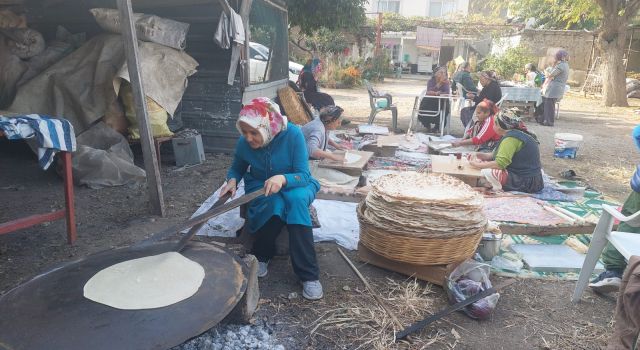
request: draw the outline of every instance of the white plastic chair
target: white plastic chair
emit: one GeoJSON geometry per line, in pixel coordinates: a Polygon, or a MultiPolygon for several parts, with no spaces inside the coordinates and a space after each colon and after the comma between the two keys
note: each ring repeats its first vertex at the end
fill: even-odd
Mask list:
{"type": "Polygon", "coordinates": [[[497,107],[501,108],[501,106],[504,101],[508,95],[508,93],[503,95],[502,96],[502,97],[496,104],[497,107]]]}
{"type": "Polygon", "coordinates": [[[585,259],[571,300],[575,303],[579,301],[585,289],[588,284],[599,258],[608,241],[624,256],[627,261],[634,255],[640,255],[640,234],[624,232],[612,231],[613,224],[615,219],[634,227],[640,227],[640,211],[628,217],[617,211],[615,207],[608,205],[603,205],[603,211],[594,231],[591,240],[590,246],[585,259]]]}
{"type": "Polygon", "coordinates": [[[451,114],[453,107],[453,101],[451,89],[449,89],[449,95],[450,97],[446,100],[441,98],[433,97],[427,95],[427,88],[421,92],[421,93],[414,106],[414,113],[416,117],[424,116],[425,117],[436,117],[440,119],[440,126],[439,135],[442,136],[449,131],[451,120],[451,114]],[[440,107],[438,111],[422,110],[420,108],[420,104],[424,98],[437,98],[439,102],[438,106],[440,107]],[[445,115],[440,111],[443,107],[444,101],[449,101],[449,112],[445,115]]]}

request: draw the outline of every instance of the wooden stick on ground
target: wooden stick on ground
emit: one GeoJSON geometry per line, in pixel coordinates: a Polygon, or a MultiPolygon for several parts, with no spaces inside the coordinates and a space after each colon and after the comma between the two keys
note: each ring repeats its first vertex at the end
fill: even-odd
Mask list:
{"type": "Polygon", "coordinates": [[[392,320],[394,324],[398,327],[398,330],[404,328],[398,319],[387,306],[383,301],[377,294],[373,288],[366,279],[355,266],[351,261],[344,253],[339,247],[338,251],[351,268],[360,279],[379,305],[380,305],[392,320]]]}

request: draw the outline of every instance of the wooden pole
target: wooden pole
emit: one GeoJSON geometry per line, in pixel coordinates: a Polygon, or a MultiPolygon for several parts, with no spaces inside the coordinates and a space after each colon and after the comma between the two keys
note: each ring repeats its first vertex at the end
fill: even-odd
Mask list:
{"type": "Polygon", "coordinates": [[[126,55],[128,71],[134,99],[136,116],[139,125],[140,133],[140,137],[146,174],[149,199],[152,211],[155,215],[165,216],[165,209],[159,167],[154,146],[154,141],[150,126],[147,110],[146,99],[143,87],[139,64],[138,53],[137,37],[133,21],[133,13],[131,4],[131,0],[117,0],[117,4],[120,16],[122,33],[126,55]]]}
{"type": "Polygon", "coordinates": [[[253,0],[243,0],[240,9],[240,15],[242,19],[245,30],[245,37],[246,39],[245,44],[242,50],[241,59],[244,74],[242,77],[242,86],[246,88],[250,85],[250,48],[249,44],[251,39],[250,26],[249,19],[253,0]]]}
{"type": "Polygon", "coordinates": [[[391,319],[394,324],[399,330],[403,327],[400,321],[384,302],[377,294],[376,292],[366,279],[351,261],[340,248],[337,248],[340,254],[350,267],[363,283],[367,289],[377,302],[383,309],[391,319]]]}

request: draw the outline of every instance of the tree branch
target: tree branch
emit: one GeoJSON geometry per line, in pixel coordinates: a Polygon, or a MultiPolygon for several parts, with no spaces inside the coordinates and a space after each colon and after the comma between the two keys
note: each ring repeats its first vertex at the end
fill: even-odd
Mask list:
{"type": "Polygon", "coordinates": [[[640,0],[630,0],[627,5],[625,11],[625,17],[626,21],[628,21],[637,15],[637,14],[640,9],[640,0]]]}
{"type": "Polygon", "coordinates": [[[296,42],[292,39],[291,39],[288,41],[298,48],[306,52],[311,54],[313,53],[312,50],[308,49],[304,47],[300,44],[296,42]]]}

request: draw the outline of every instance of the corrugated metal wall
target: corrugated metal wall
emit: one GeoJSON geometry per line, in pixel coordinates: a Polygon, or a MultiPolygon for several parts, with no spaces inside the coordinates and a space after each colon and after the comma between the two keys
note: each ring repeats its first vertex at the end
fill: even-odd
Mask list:
{"type": "Polygon", "coordinates": [[[230,61],[231,50],[223,50],[214,43],[213,38],[220,14],[219,4],[216,2],[202,5],[191,5],[153,10],[155,14],[186,22],[191,24],[187,39],[187,52],[199,63],[198,72],[190,78],[187,89],[175,117],[181,120],[184,127],[196,129],[201,133],[206,151],[228,152],[234,149],[238,134],[235,125],[238,113],[241,108],[242,92],[239,79],[239,68],[234,86],[228,86],[227,79],[230,61]]]}

